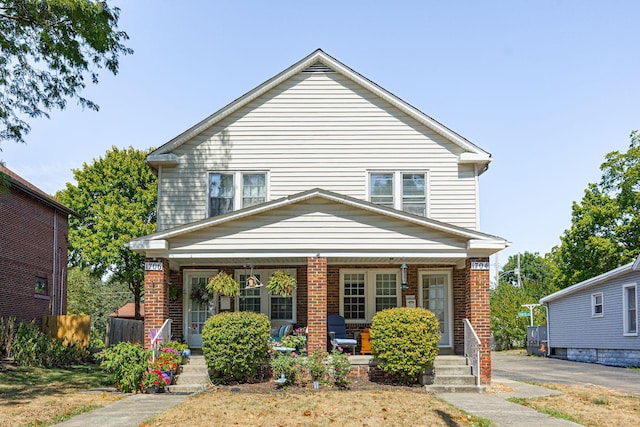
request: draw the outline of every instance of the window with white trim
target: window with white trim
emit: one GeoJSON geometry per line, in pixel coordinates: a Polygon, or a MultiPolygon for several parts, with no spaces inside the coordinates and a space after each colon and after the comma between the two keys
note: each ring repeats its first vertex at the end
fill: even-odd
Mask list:
{"type": "Polygon", "coordinates": [[[594,293],[591,298],[592,304],[592,316],[595,317],[602,317],[603,315],[603,294],[604,293],[600,292],[598,293],[594,293]]]}
{"type": "MultiPolygon", "coordinates": [[[[240,286],[240,294],[236,300],[236,311],[249,311],[264,314],[272,320],[285,320],[295,322],[296,318],[296,290],[288,297],[270,294],[265,286],[254,288],[247,288],[247,279],[251,276],[243,270],[236,270],[235,276],[240,286]]],[[[254,270],[253,274],[261,283],[266,284],[271,275],[276,270],[261,269],[259,270],[254,270]]],[[[286,270],[295,277],[297,272],[293,270],[286,270]]]]}
{"type": "Polygon", "coordinates": [[[624,335],[633,336],[638,336],[637,305],[637,286],[634,284],[623,286],[623,315],[624,319],[623,323],[624,331],[624,335]]]}
{"type": "Polygon", "coordinates": [[[208,187],[209,195],[209,216],[214,216],[223,214],[265,202],[267,198],[266,172],[250,172],[232,171],[230,172],[209,172],[209,179],[208,187]]]}
{"type": "Polygon", "coordinates": [[[419,172],[398,171],[394,172],[369,172],[369,200],[373,203],[422,216],[428,216],[427,205],[427,182],[428,174],[425,172],[419,172]]]}
{"type": "Polygon", "coordinates": [[[348,321],[356,323],[363,323],[370,322],[375,312],[389,308],[401,306],[401,294],[400,271],[396,269],[345,269],[340,271],[340,314],[348,321]]]}

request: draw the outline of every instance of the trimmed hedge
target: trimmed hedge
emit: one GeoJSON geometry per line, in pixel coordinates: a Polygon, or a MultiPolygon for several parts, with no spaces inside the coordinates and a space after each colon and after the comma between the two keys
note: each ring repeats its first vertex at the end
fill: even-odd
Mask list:
{"type": "Polygon", "coordinates": [[[221,383],[245,382],[257,379],[268,365],[268,340],[270,333],[270,323],[268,318],[263,314],[248,312],[224,312],[211,317],[206,322],[203,328],[202,337],[203,341],[202,350],[211,375],[212,380],[221,383]]]}
{"type": "Polygon", "coordinates": [[[378,312],[373,318],[370,330],[370,340],[372,354],[379,363],[379,368],[393,377],[404,383],[415,383],[419,381],[419,377],[428,367],[432,367],[438,352],[438,344],[440,339],[439,322],[433,313],[423,308],[393,308],[378,312]]]}

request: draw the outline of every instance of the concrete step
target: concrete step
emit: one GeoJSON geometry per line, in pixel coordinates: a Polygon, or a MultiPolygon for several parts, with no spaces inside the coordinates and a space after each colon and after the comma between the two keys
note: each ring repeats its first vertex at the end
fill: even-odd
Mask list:
{"type": "Polygon", "coordinates": [[[452,355],[440,355],[436,357],[434,363],[434,367],[442,366],[446,366],[457,365],[457,366],[462,365],[467,366],[467,361],[464,356],[452,355]]]}
{"type": "Polygon", "coordinates": [[[486,386],[466,385],[437,385],[426,385],[425,387],[428,392],[435,393],[482,393],[486,392],[486,386]]]}
{"type": "Polygon", "coordinates": [[[475,377],[471,375],[448,375],[444,376],[436,374],[433,380],[433,385],[475,385],[476,381],[475,377]]]}
{"type": "Polygon", "coordinates": [[[206,390],[208,386],[207,384],[174,384],[167,387],[167,391],[171,393],[180,394],[193,394],[201,392],[206,390]]]}
{"type": "Polygon", "coordinates": [[[179,385],[192,384],[209,384],[209,379],[207,375],[195,374],[180,374],[175,377],[174,383],[179,385]]]}
{"type": "Polygon", "coordinates": [[[472,370],[471,366],[465,365],[437,365],[434,370],[436,376],[464,375],[472,375],[472,370]]]}

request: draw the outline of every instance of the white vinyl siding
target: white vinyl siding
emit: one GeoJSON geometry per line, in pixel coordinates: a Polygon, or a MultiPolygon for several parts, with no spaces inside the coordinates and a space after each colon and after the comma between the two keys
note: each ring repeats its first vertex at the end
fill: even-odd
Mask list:
{"type": "Polygon", "coordinates": [[[399,223],[390,218],[345,205],[335,204],[327,200],[316,199],[265,212],[257,218],[251,217],[230,222],[223,227],[214,227],[175,237],[171,241],[171,247],[175,254],[188,253],[226,254],[265,248],[274,253],[294,247],[298,250],[307,250],[314,254],[320,251],[344,251],[346,247],[351,251],[410,251],[466,254],[466,240],[407,222],[399,223]]]}
{"type": "Polygon", "coordinates": [[[633,285],[628,285],[623,287],[623,328],[625,336],[638,336],[637,303],[637,287],[634,283],[633,285]]]}
{"type": "Polygon", "coordinates": [[[376,312],[389,308],[397,307],[401,305],[400,271],[395,269],[342,269],[340,273],[340,313],[349,323],[370,323],[376,312]]]}
{"type": "Polygon", "coordinates": [[[273,200],[314,188],[320,188],[368,201],[368,171],[429,171],[428,202],[430,218],[476,230],[478,225],[476,171],[472,165],[458,165],[461,147],[450,142],[349,80],[336,73],[302,73],[279,85],[259,99],[247,105],[179,147],[173,152],[180,160],[177,166],[160,168],[158,230],[163,230],[205,218],[207,214],[207,172],[269,170],[266,199],[273,200]]]}

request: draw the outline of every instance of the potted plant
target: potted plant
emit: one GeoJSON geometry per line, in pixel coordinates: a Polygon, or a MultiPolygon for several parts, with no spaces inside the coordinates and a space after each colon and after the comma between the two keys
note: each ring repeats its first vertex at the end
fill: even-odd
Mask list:
{"type": "Polygon", "coordinates": [[[285,271],[281,270],[276,270],[271,276],[266,286],[270,293],[274,295],[278,295],[286,297],[290,296],[297,286],[296,279],[289,273],[285,271]]]}
{"type": "Polygon", "coordinates": [[[214,277],[210,280],[206,287],[209,292],[231,297],[239,295],[240,288],[239,283],[234,280],[231,276],[226,273],[221,271],[214,277]]]}
{"type": "Polygon", "coordinates": [[[154,393],[163,392],[166,386],[170,384],[170,380],[164,377],[162,371],[155,369],[151,369],[146,372],[142,380],[142,384],[144,389],[146,393],[154,393]]]}

